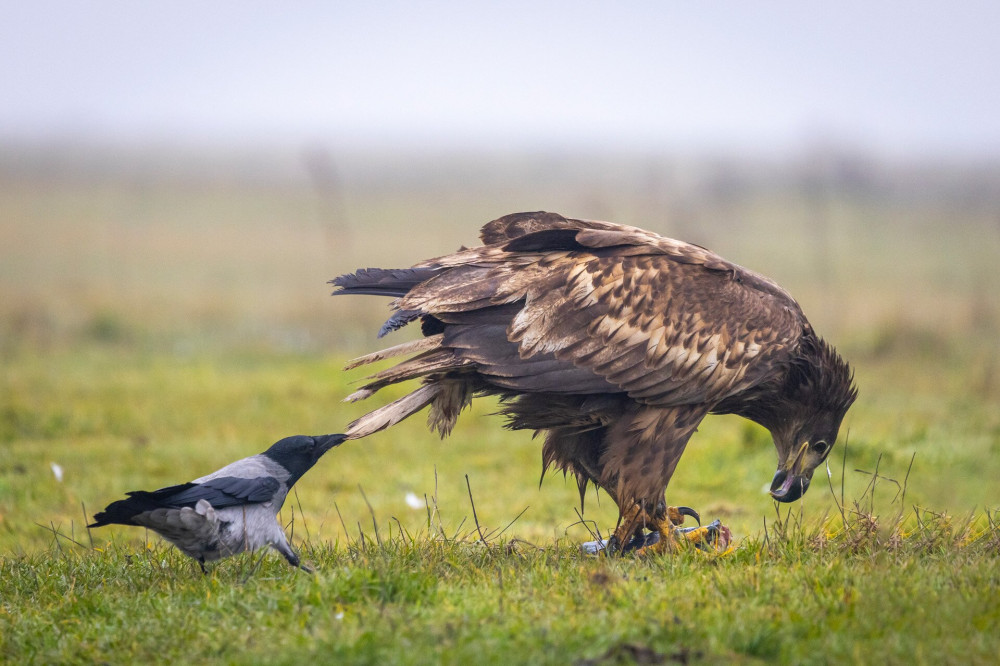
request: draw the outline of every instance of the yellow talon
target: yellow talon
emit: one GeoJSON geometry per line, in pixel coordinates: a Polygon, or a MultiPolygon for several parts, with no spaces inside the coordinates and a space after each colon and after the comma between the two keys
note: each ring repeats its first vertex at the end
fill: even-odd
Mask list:
{"type": "Polygon", "coordinates": [[[659,536],[657,541],[636,551],[640,555],[668,553],[676,552],[682,544],[695,547],[699,551],[706,553],[710,552],[720,555],[726,555],[732,552],[735,548],[732,543],[732,537],[729,529],[716,520],[709,525],[691,528],[677,528],[665,521],[656,530],[659,536]]]}
{"type": "Polygon", "coordinates": [[[591,552],[599,552],[608,546],[612,551],[625,552],[633,551],[641,556],[676,552],[682,547],[690,545],[700,550],[726,554],[733,550],[730,530],[717,520],[707,526],[701,527],[699,513],[688,507],[667,507],[662,517],[652,518],[639,504],[635,504],[621,515],[620,521],[611,539],[605,542],[594,542],[591,552]],[[699,527],[681,528],[686,516],[692,517],[699,523],[699,527]]]}

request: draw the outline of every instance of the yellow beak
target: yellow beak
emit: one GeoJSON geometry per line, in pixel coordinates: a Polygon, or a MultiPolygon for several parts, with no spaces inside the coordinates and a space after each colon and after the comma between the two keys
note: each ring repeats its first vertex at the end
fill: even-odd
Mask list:
{"type": "Polygon", "coordinates": [[[784,469],[790,474],[798,476],[802,474],[802,464],[805,458],[805,454],[809,446],[809,442],[803,442],[790,464],[784,469]]]}

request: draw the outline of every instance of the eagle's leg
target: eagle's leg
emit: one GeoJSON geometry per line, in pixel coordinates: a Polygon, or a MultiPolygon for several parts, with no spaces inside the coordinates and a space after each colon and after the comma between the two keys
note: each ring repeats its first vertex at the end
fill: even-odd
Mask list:
{"type": "MultiPolygon", "coordinates": [[[[649,518],[647,525],[649,529],[657,533],[658,538],[652,543],[638,549],[637,553],[641,555],[661,553],[672,553],[677,551],[681,545],[680,539],[686,539],[688,533],[678,534],[677,528],[683,524],[685,516],[693,517],[700,524],[700,517],[698,513],[689,507],[681,507],[667,506],[662,501],[653,516],[649,518]]],[[[695,532],[703,528],[698,527],[690,532],[695,532]]]]}
{"type": "Polygon", "coordinates": [[[641,504],[637,503],[625,510],[621,512],[617,526],[609,542],[619,550],[624,549],[636,535],[640,532],[643,527],[650,525],[650,520],[641,504]]]}
{"type": "Polygon", "coordinates": [[[680,548],[688,545],[704,550],[710,550],[718,552],[728,552],[732,540],[730,530],[717,520],[706,526],[701,526],[697,513],[686,507],[668,507],[665,517],[657,522],[654,528],[658,537],[654,542],[637,550],[638,555],[669,553],[675,552],[680,548]],[[684,515],[689,515],[698,519],[699,527],[679,529],[683,521],[684,515]]]}
{"type": "Polygon", "coordinates": [[[610,541],[619,549],[626,550],[633,539],[642,537],[643,528],[659,533],[659,538],[655,544],[639,548],[639,553],[655,545],[658,549],[650,552],[671,552],[677,548],[673,542],[676,528],[682,524],[686,515],[692,517],[700,523],[699,513],[688,507],[678,507],[668,506],[660,500],[653,511],[648,511],[643,503],[637,503],[621,514],[618,525],[610,541]]]}

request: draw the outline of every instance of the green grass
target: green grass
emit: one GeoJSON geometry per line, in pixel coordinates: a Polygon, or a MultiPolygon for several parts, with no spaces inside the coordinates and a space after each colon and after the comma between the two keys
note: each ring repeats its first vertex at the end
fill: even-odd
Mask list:
{"type": "Polygon", "coordinates": [[[726,200],[696,201],[693,222],[634,196],[625,177],[583,183],[537,177],[553,170],[543,161],[515,188],[510,164],[497,180],[437,179],[425,168],[418,184],[345,176],[347,224],[323,216],[312,185],[113,178],[24,179],[0,173],[0,661],[15,663],[252,662],[485,663],[992,663],[1000,648],[1000,536],[1000,361],[994,336],[999,323],[996,211],[983,203],[843,196],[820,207],[794,192],[753,192],[726,200]],[[336,432],[365,410],[401,394],[394,388],[362,404],[341,403],[363,373],[340,371],[351,354],[373,349],[372,331],[385,314],[384,302],[328,298],[324,280],[362,265],[403,265],[474,241],[477,225],[498,214],[541,207],[655,228],[708,245],[734,260],[773,276],[797,295],[813,322],[852,361],[861,391],[830,461],[830,479],[818,475],[805,499],[779,511],[763,490],[774,472],[775,454],[768,432],[735,417],[709,417],[696,433],[670,485],[668,499],[731,525],[739,547],[723,558],[691,552],[645,559],[585,557],[578,544],[613,528],[617,512],[607,499],[589,492],[581,522],[575,483],[551,474],[539,488],[540,441],[502,429],[490,401],[475,404],[444,442],[427,431],[420,415],[371,438],[332,450],[296,487],[280,517],[315,575],[292,570],[275,554],[239,556],[213,566],[208,576],[153,534],[127,527],[86,531],[86,517],[132,489],[152,489],[194,478],[290,435],[336,432]]]}
{"type": "Polygon", "coordinates": [[[396,531],[338,544],[304,544],[304,557],[319,568],[313,576],[288,568],[280,558],[243,555],[223,563],[203,577],[191,561],[159,543],[138,551],[117,543],[98,552],[66,542],[35,554],[0,560],[4,594],[0,615],[0,656],[11,662],[236,662],[299,663],[310,658],[349,663],[584,663],[625,663],[638,652],[667,661],[822,663],[942,663],[960,657],[964,663],[990,663],[1000,643],[994,630],[1000,620],[998,531],[929,523],[898,541],[886,541],[854,519],[838,535],[780,526],[764,539],[749,539],[732,555],[720,557],[693,552],[649,559],[588,557],[565,539],[539,547],[512,540],[479,541],[473,533],[445,538],[396,531]]]}

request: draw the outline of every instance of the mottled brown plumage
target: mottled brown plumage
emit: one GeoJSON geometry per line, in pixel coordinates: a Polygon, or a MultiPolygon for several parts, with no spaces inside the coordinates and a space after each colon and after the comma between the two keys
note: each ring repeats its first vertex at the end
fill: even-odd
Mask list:
{"type": "Polygon", "coordinates": [[[476,395],[499,394],[511,428],[544,431],[543,465],[576,475],[582,495],[589,482],[607,491],[624,515],[639,506],[644,520],[662,521],[666,511],[663,494],[690,437],[708,413],[736,413],[771,429],[780,461],[771,492],[780,501],[794,501],[806,490],[814,468],[826,457],[856,392],[848,365],[816,334],[793,298],[770,279],[729,262],[709,250],[632,227],[564,218],[553,213],[520,213],[489,222],[481,231],[483,245],[398,270],[366,269],[333,280],[339,292],[394,296],[395,313],[381,330],[382,334],[419,319],[426,338],[357,359],[353,366],[408,353],[412,357],[374,375],[351,399],[365,398],[384,386],[419,377],[424,383],[416,391],[359,419],[348,429],[348,438],[364,437],[430,405],[430,425],[444,435],[451,430],[461,409],[476,395]]]}

